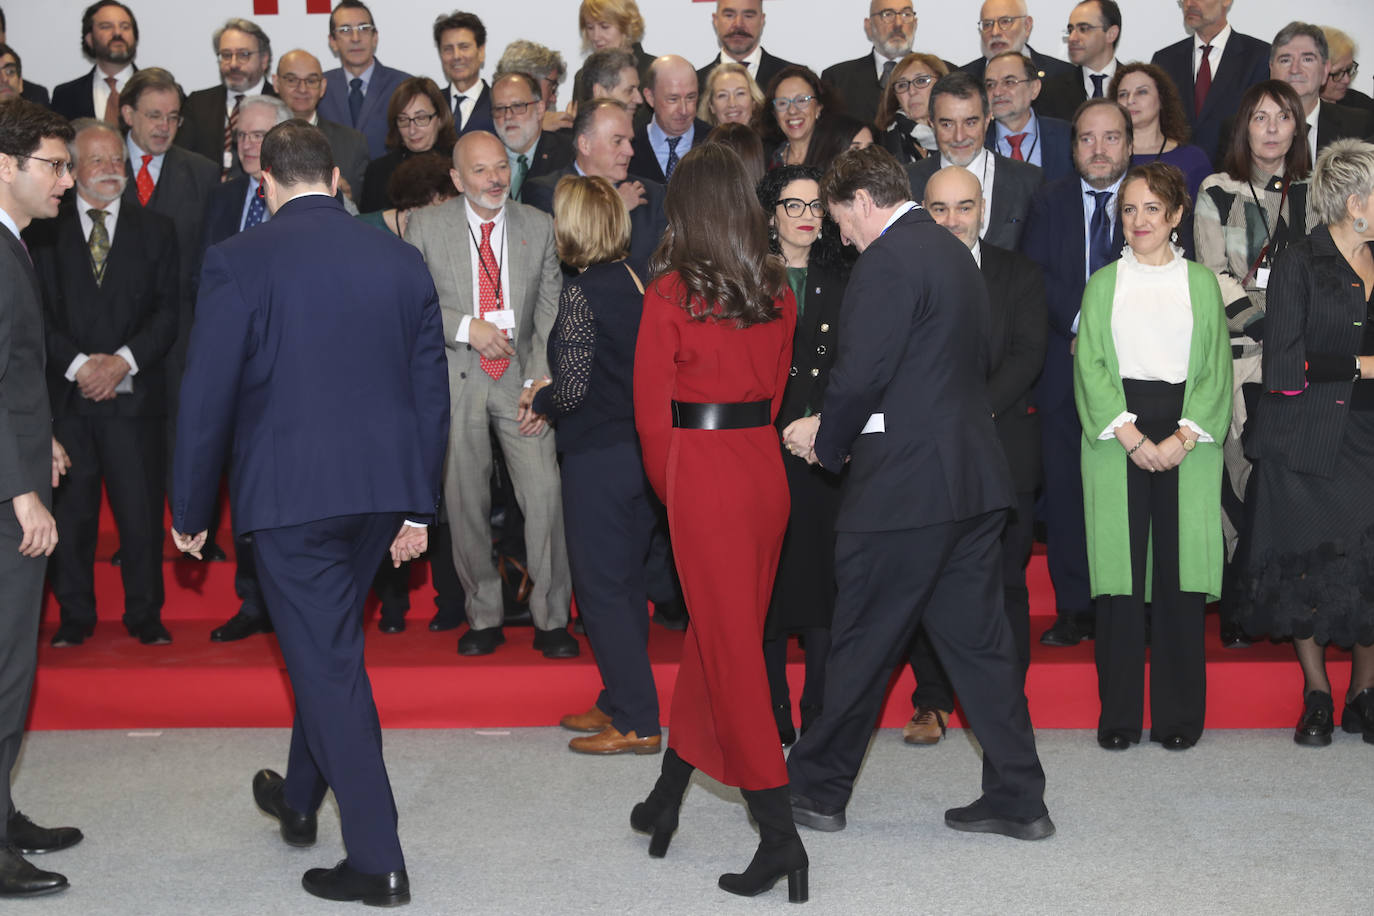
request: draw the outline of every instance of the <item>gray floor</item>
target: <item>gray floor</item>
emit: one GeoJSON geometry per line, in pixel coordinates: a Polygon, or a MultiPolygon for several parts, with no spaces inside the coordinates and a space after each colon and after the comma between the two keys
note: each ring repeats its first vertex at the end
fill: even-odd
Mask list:
{"type": "MultiPolygon", "coordinates": [[[[387,758],[398,801],[416,914],[668,914],[790,912],[852,914],[1063,913],[1350,914],[1371,912],[1370,856],[1374,843],[1374,748],[1338,731],[1334,747],[1316,750],[1296,748],[1285,731],[1215,731],[1186,754],[1145,745],[1118,755],[1100,751],[1087,731],[1044,731],[1039,738],[1058,835],[1039,844],[957,833],[942,826],[942,810],[977,796],[980,763],[969,733],[955,730],[939,748],[906,748],[895,730],[877,734],[842,834],[803,833],[812,863],[810,905],[799,911],[789,907],[782,885],[758,901],[734,898],[715,888],[717,874],[745,865],[757,840],[737,794],[698,776],[686,798],[680,829],[665,861],[646,857],[647,838],[628,829],[628,810],[653,784],[659,757],[584,758],[563,750],[569,734],[553,728],[503,732],[419,730],[387,732],[387,758]]],[[[320,813],[320,844],[309,850],[287,848],[250,800],[249,779],[261,766],[283,767],[287,734],[277,730],[187,730],[160,732],[41,732],[29,734],[15,783],[16,803],[41,824],[78,824],[88,838],[72,850],[35,858],[36,864],[66,873],[74,886],[63,895],[4,905],[4,912],[56,914],[302,914],[363,911],[357,906],[319,901],[300,890],[300,872],[343,857],[332,801],[320,813]]]]}

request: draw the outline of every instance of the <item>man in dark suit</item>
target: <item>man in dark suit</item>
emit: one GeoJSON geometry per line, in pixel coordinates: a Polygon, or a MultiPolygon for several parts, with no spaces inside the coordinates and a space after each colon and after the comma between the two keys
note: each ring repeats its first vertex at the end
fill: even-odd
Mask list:
{"type": "Polygon", "coordinates": [[[64,536],[54,555],[50,581],[61,611],[61,624],[51,642],[55,646],[76,646],[93,632],[97,619],[93,569],[103,484],[116,520],[125,597],[123,621],[129,633],[145,645],[166,645],[172,638],[160,620],[163,601],[162,525],[167,394],[164,364],[177,336],[179,280],[175,228],[166,216],[126,203],[126,146],[117,131],[100,120],[78,118],[73,145],[76,193],[56,218],[30,231],[31,248],[44,296],[49,389],[54,435],[65,445],[74,465],[55,501],[55,517],[64,536]]]}
{"type": "MultiPolygon", "coordinates": [[[[1001,446],[1011,469],[1015,500],[1001,535],[1003,604],[1023,678],[1030,659],[1029,602],[1025,571],[1032,544],[1035,493],[1040,483],[1040,447],[1039,420],[1031,397],[1044,363],[1047,323],[1043,275],[1038,266],[1021,254],[979,241],[983,202],[976,178],[965,170],[949,167],[937,172],[926,185],[923,204],[934,220],[949,230],[970,249],[979,266],[990,302],[988,398],[1001,446]]],[[[903,731],[907,744],[933,744],[939,742],[953,708],[954,692],[949,678],[924,630],[919,630],[909,658],[917,686],[912,698],[914,715],[903,731]]]]}
{"type": "Polygon", "coordinates": [[[276,96],[266,77],[271,67],[271,49],[269,37],[257,24],[245,19],[231,18],[214,33],[212,42],[217,57],[221,81],[218,85],[191,93],[183,107],[183,123],[175,138],[178,144],[221,164],[223,177],[237,176],[240,167],[232,138],[243,100],[260,95],[276,96]]]}
{"type": "Polygon", "coordinates": [[[527,181],[562,170],[571,163],[573,157],[572,140],[559,133],[541,130],[544,106],[536,79],[529,74],[514,72],[498,78],[491,87],[493,117],[497,127],[497,135],[506,148],[510,167],[510,198],[519,201],[527,181]]]}
{"type": "Polygon", "coordinates": [[[711,22],[721,49],[716,59],[697,71],[700,91],[704,91],[707,77],[719,63],[736,62],[744,66],[757,84],[765,90],[778,72],[793,63],[770,54],[760,43],[766,20],[762,0],[717,0],[716,8],[711,17],[711,22]]]}
{"type": "Polygon", "coordinates": [[[984,0],[980,9],[979,28],[982,56],[960,68],[981,81],[985,77],[987,65],[997,56],[1009,52],[1023,54],[1033,60],[1033,70],[1043,79],[1053,77],[1073,69],[1070,65],[1056,57],[1040,53],[1027,44],[1035,23],[1025,0],[984,0]]]}
{"type": "Polygon", "coordinates": [[[58,542],[58,529],[50,510],[52,489],[69,466],[67,455],[53,435],[46,383],[43,314],[38,279],[20,234],[33,220],[55,217],[64,192],[72,186],[67,143],[74,134],[63,118],[33,103],[14,98],[0,101],[0,363],[6,367],[0,375],[0,811],[0,897],[34,896],[59,891],[69,885],[65,876],[36,868],[22,856],[67,848],[83,839],[76,828],[44,829],[17,812],[10,794],[13,772],[21,748],[35,671],[45,568],[58,542]]]}
{"type": "Polygon", "coordinates": [[[273,221],[211,248],[207,254],[181,407],[172,528],[179,547],[194,551],[202,544],[225,457],[234,442],[231,487],[237,529],[250,532],[297,706],[286,778],[266,769],[253,778],[254,800],[279,822],[284,841],[301,847],[316,841],[316,811],[331,787],[339,806],[346,858],[332,869],[312,868],[302,877],[305,890],[319,897],[388,906],[409,902],[409,885],[397,832],[397,813],[382,755],[381,732],[364,662],[362,612],[370,581],[388,547],[394,563],[423,553],[437,501],[449,419],[448,383],[438,297],[416,250],[353,220],[334,198],[338,178],[324,134],[298,121],[275,128],[261,144],[263,185],[273,221]]]}
{"type": "Polygon", "coordinates": [[[322,119],[356,128],[367,137],[369,158],[378,158],[386,154],[387,112],[391,93],[411,74],[382,65],[376,57],[378,31],[369,8],[359,0],[341,0],[330,14],[329,48],[340,59],[341,67],[332,69],[324,74],[328,90],[319,104],[318,112],[322,119]]]}
{"type": "Polygon", "coordinates": [[[1307,121],[1307,139],[1313,163],[1321,150],[1336,140],[1349,137],[1364,139],[1374,132],[1369,111],[1326,102],[1321,99],[1321,90],[1330,72],[1329,46],[1321,27],[1304,22],[1291,22],[1277,33],[1271,47],[1269,78],[1288,82],[1302,99],[1307,121]]]}
{"type": "Polygon", "coordinates": [[[636,131],[633,142],[633,157],[629,166],[630,172],[666,184],[678,162],[695,145],[705,142],[711,126],[696,118],[699,96],[697,76],[686,59],[676,55],[668,55],[656,59],[650,67],[643,93],[646,103],[652,110],[652,118],[636,131]]]}
{"type": "Polygon", "coordinates": [[[1129,114],[1112,100],[1102,98],[1083,108],[1073,126],[1075,176],[1044,184],[1033,199],[1021,248],[1044,272],[1050,328],[1044,366],[1035,399],[1041,421],[1044,476],[1043,512],[1047,533],[1047,562],[1057,602],[1057,622],[1039,638],[1042,643],[1057,646],[1074,645],[1094,632],[1094,614],[1090,596],[1079,449],[1082,432],[1073,397],[1073,346],[1082,296],[1088,275],[1119,257],[1124,241],[1117,214],[1117,195],[1132,154],[1132,130],[1129,114]]]}
{"type": "Polygon", "coordinates": [[[930,92],[930,107],[940,153],[906,165],[913,196],[921,196],[930,177],[941,168],[951,165],[964,167],[974,174],[983,190],[986,218],[982,236],[990,244],[1013,250],[1019,243],[1032,196],[1043,181],[1042,169],[1024,162],[1019,162],[986,149],[984,145],[991,119],[988,95],[984,87],[964,71],[954,71],[936,82],[930,92]]]}
{"type": "Polygon", "coordinates": [[[14,97],[21,97],[27,100],[47,107],[49,103],[48,89],[38,84],[25,81],[22,74],[22,60],[14,50],[0,39],[0,101],[14,97]]]}
{"type": "Polygon", "coordinates": [[[1183,0],[1184,26],[1191,36],[1156,52],[1151,60],[1169,75],[1178,89],[1192,132],[1192,141],[1210,156],[1214,165],[1219,168],[1223,154],[1220,143],[1223,121],[1237,110],[1241,97],[1249,87],[1268,78],[1269,44],[1259,39],[1234,31],[1227,20],[1232,0],[1183,0]]]}
{"type": "Polygon", "coordinates": [[[496,131],[491,114],[490,90],[480,74],[485,61],[486,28],[476,15],[466,12],[455,12],[438,18],[433,27],[433,36],[447,80],[443,88],[444,99],[453,113],[454,128],[459,135],[472,131],[496,131]]]}
{"type": "Polygon", "coordinates": [[[1118,64],[1115,56],[1122,28],[1121,10],[1115,0],[1084,0],[1074,7],[1069,16],[1067,48],[1072,70],[1046,80],[1035,107],[1040,114],[1068,121],[1072,120],[1079,106],[1087,99],[1104,97],[1118,64]]]}
{"type": "Polygon", "coordinates": [[[70,120],[86,117],[99,117],[116,127],[119,123],[119,94],[136,70],[134,63],[139,37],[137,21],[131,9],[117,0],[98,0],[84,10],[82,22],[82,50],[84,55],[96,63],[89,72],[53,88],[52,109],[70,120]]]}
{"type": "Polygon", "coordinates": [[[869,0],[869,14],[863,21],[865,35],[872,44],[871,52],[856,59],[835,64],[825,69],[820,76],[838,94],[844,105],[845,113],[866,123],[874,122],[882,92],[895,65],[911,50],[917,26],[917,17],[910,0],[869,0]]]}
{"type": "Polygon", "coordinates": [[[328,86],[318,59],[306,51],[297,49],[286,53],[279,60],[273,80],[274,89],[295,117],[319,127],[329,141],[335,162],[340,170],[342,192],[350,201],[361,192],[363,176],[369,161],[367,138],[359,130],[318,116],[318,107],[327,93],[328,86]]]}
{"type": "Polygon", "coordinates": [[[1069,123],[1055,118],[1038,115],[1031,106],[1043,86],[1030,58],[1018,52],[1004,52],[995,56],[986,68],[983,81],[988,94],[993,121],[989,126],[985,139],[985,147],[1005,157],[1041,167],[1047,182],[1073,174],[1069,123]]]}
{"type": "Polygon", "coordinates": [[[984,282],[968,249],[910,200],[904,171],[888,151],[876,146],[841,153],[825,176],[820,191],[843,236],[862,252],[844,294],[838,355],[828,383],[824,416],[798,419],[783,432],[787,447],[836,474],[850,463],[836,526],[837,596],[822,715],[794,746],[788,761],[794,820],[817,830],[839,830],[893,669],[919,626],[923,624],[949,671],[983,751],[983,795],[970,805],[945,811],[945,824],[956,830],[997,833],[1029,841],[1055,832],[1043,801],[1044,781],[1000,587],[1000,538],[1013,497],[1009,471],[994,427],[986,383],[990,355],[989,310],[984,282]]]}

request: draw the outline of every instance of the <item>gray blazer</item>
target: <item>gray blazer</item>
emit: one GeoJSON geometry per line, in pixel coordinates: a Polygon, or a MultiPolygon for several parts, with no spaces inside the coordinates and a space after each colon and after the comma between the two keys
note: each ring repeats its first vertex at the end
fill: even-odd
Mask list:
{"type": "MultiPolygon", "coordinates": [[[[515,354],[512,367],[522,379],[547,377],[547,340],[555,320],[562,279],[555,250],[552,218],[531,206],[508,200],[505,205],[506,241],[510,288],[506,305],[515,311],[515,354]]],[[[422,253],[439,294],[447,350],[452,397],[456,400],[470,374],[480,373],[480,354],[468,344],[456,341],[461,319],[475,313],[472,298],[473,274],[465,200],[461,195],[438,205],[413,212],[404,237],[422,253]]]]}

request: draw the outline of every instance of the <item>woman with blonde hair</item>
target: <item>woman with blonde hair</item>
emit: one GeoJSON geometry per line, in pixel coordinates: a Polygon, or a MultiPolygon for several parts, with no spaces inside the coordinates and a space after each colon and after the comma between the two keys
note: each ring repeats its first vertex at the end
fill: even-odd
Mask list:
{"type": "Polygon", "coordinates": [[[698,106],[698,117],[713,126],[725,123],[755,124],[765,107],[765,98],[763,92],[745,67],[735,62],[725,62],[713,68],[706,79],[698,106]]]}
{"type": "MultiPolygon", "coordinates": [[[[648,71],[655,57],[645,52],[641,44],[645,29],[645,22],[635,0],[581,0],[578,11],[578,28],[583,37],[583,50],[589,53],[610,48],[619,48],[634,53],[642,85],[647,79],[648,71]]],[[[582,71],[580,67],[573,80],[573,99],[582,98],[582,71]]]]}

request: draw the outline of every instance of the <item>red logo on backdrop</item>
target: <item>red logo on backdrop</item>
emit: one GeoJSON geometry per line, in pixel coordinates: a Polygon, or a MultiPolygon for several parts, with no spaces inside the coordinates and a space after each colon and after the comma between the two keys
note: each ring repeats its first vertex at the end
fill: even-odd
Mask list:
{"type": "MultiPolygon", "coordinates": [[[[274,15],[279,14],[279,0],[254,0],[253,5],[253,15],[274,15]]],[[[305,0],[306,12],[310,14],[329,14],[331,10],[330,0],[305,0]]]]}

